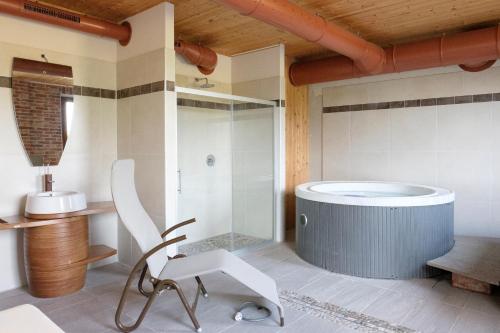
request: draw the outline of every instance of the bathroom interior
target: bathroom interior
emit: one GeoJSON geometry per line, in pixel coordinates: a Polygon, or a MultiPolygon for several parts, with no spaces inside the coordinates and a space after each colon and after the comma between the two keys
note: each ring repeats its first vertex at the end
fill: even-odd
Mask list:
{"type": "Polygon", "coordinates": [[[0,0],[0,191],[0,333],[45,332],[391,332],[500,332],[500,68],[500,2],[492,0],[395,1],[277,0],[126,0],[115,2],[96,0],[0,0]]]}

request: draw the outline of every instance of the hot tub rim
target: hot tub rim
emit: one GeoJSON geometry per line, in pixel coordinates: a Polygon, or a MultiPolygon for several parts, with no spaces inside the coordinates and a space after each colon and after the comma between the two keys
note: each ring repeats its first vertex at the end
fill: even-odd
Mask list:
{"type": "Polygon", "coordinates": [[[328,203],[343,205],[360,206],[389,207],[413,207],[438,205],[450,203],[455,201],[455,193],[450,190],[442,188],[418,184],[398,182],[372,181],[318,181],[299,184],[295,189],[295,195],[300,198],[307,200],[328,203]],[[418,187],[428,189],[435,191],[434,195],[411,196],[389,197],[354,197],[337,195],[312,191],[310,189],[312,186],[324,184],[339,184],[342,183],[382,184],[418,187]]]}

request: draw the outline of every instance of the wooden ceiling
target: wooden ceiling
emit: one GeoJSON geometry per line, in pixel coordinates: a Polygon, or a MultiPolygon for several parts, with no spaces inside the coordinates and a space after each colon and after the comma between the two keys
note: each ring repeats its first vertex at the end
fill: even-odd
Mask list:
{"type": "MultiPolygon", "coordinates": [[[[382,46],[431,37],[445,33],[449,33],[496,24],[500,21],[500,0],[320,0],[291,0],[312,13],[316,13],[337,24],[377,44],[382,46]]],[[[286,44],[287,55],[302,58],[326,55],[328,51],[312,43],[307,42],[286,32],[258,21],[250,17],[245,17],[220,5],[215,0],[170,0],[175,6],[175,36],[194,42],[199,42],[222,54],[232,55],[276,44],[281,42],[286,44]]],[[[44,2],[110,21],[117,22],[162,2],[161,0],[45,0],[44,2]]]]}

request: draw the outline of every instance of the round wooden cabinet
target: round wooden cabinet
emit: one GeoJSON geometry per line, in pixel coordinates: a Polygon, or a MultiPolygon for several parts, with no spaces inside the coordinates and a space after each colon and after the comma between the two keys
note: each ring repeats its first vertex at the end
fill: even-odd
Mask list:
{"type": "Polygon", "coordinates": [[[112,256],[118,252],[114,249],[102,244],[89,245],[88,217],[93,215],[116,212],[113,202],[90,202],[84,210],[61,214],[41,215],[28,217],[21,215],[0,217],[0,230],[24,230],[24,265],[28,280],[28,287],[31,294],[36,297],[47,298],[66,295],[80,290],[85,284],[87,265],[112,256]]]}
{"type": "Polygon", "coordinates": [[[33,228],[26,228],[24,232],[24,259],[30,293],[34,296],[43,298],[54,297],[68,294],[79,290],[84,286],[86,273],[86,264],[82,264],[89,256],[88,216],[79,216],[75,222],[75,218],[69,219],[65,222],[49,225],[33,228]]]}

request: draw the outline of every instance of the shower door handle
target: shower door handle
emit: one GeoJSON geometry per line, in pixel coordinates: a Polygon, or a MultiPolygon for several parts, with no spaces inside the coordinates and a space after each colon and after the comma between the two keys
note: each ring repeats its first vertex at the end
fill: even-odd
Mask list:
{"type": "Polygon", "coordinates": [[[182,182],[181,184],[182,178],[182,174],[180,169],[178,169],[177,172],[178,178],[177,191],[180,195],[182,192],[182,182]]]}

